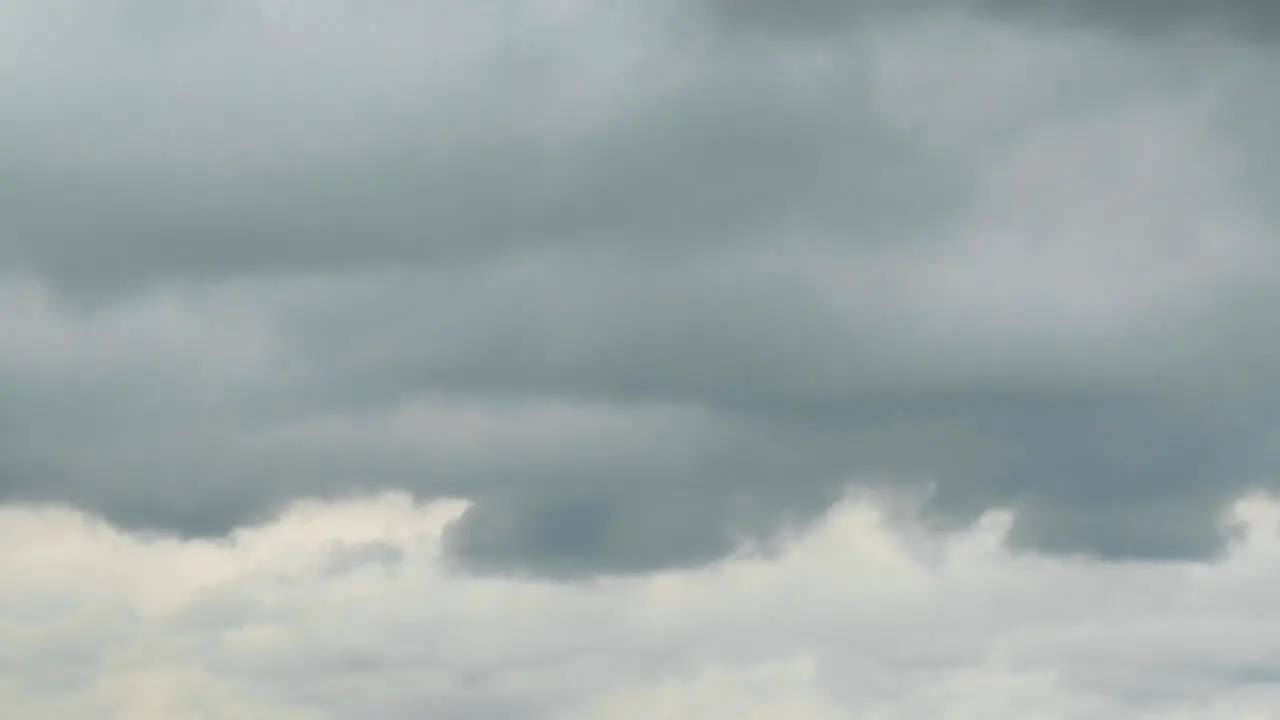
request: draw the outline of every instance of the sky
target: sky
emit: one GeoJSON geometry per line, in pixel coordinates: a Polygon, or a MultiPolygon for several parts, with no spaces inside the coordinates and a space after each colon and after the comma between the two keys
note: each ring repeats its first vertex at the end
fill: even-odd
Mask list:
{"type": "Polygon", "coordinates": [[[36,718],[469,718],[602,719],[1267,718],[1280,703],[1280,475],[1280,213],[1273,201],[1280,164],[1280,6],[1268,0],[786,0],[0,0],[0,578],[0,709],[36,718]]]}

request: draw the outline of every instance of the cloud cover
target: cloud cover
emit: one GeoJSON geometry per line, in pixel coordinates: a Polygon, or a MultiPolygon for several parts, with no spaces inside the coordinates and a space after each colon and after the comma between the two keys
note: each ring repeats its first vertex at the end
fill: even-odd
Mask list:
{"type": "Polygon", "coordinates": [[[784,32],[823,32],[888,12],[919,14],[943,12],[980,14],[1051,26],[1074,25],[1121,35],[1129,39],[1167,38],[1172,35],[1212,32],[1227,33],[1243,40],[1269,42],[1280,27],[1280,10],[1264,0],[1176,0],[1169,2],[1154,0],[1034,0],[1019,3],[1012,0],[910,0],[904,3],[885,0],[856,0],[849,2],[834,0],[799,0],[793,3],[780,3],[769,0],[707,0],[701,4],[711,11],[710,15],[729,26],[784,32]]]}
{"type": "Polygon", "coordinates": [[[765,553],[744,545],[734,556],[704,567],[569,584],[467,574],[443,554],[442,531],[467,509],[463,501],[416,503],[400,494],[340,502],[307,502],[220,541],[180,540],[132,535],[74,511],[15,507],[1,511],[0,704],[17,715],[47,718],[364,718],[549,718],[569,720],[683,717],[818,720],[841,718],[1168,718],[1208,720],[1269,717],[1280,700],[1276,562],[1280,553],[1280,506],[1261,496],[1240,501],[1228,519],[1238,529],[1232,551],[1213,562],[1113,563],[1012,552],[1003,545],[1011,514],[996,510],[954,535],[929,531],[909,512],[858,494],[846,497],[813,526],[765,553]]]}
{"type": "MultiPolygon", "coordinates": [[[[1191,28],[1203,13],[1189,4],[1146,13],[1081,9],[1035,22],[1002,7],[923,4],[910,13],[851,3],[858,22],[822,21],[813,33],[747,31],[745,12],[772,18],[782,5],[594,2],[461,3],[444,0],[296,3],[262,1],[50,3],[4,0],[0,92],[11,99],[0,136],[4,326],[0,331],[0,498],[71,503],[129,526],[217,536],[299,498],[395,489],[476,500],[451,547],[479,563],[543,573],[587,573],[705,562],[732,547],[732,532],[768,533],[783,519],[814,517],[855,477],[931,495],[930,517],[947,527],[965,523],[993,505],[1020,508],[1014,542],[1047,551],[1152,557],[1206,556],[1221,545],[1211,519],[1242,493],[1272,484],[1275,404],[1275,215],[1264,195],[1275,166],[1271,45],[1230,26],[1266,27],[1251,5],[1222,6],[1217,25],[1186,33],[1108,33],[1107,28],[1191,28]]],[[[826,18],[820,3],[789,3],[789,12],[826,18]]]]}
{"type": "Polygon", "coordinates": [[[131,0],[0,0],[0,578],[0,707],[22,717],[542,718],[1247,718],[1276,708],[1275,510],[1279,268],[1276,264],[1275,3],[742,2],[131,0]]]}

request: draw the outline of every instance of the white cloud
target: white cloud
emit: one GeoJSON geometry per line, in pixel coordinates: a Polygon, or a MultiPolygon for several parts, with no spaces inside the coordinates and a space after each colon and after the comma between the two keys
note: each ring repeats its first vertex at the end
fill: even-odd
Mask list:
{"type": "Polygon", "coordinates": [[[508,717],[588,718],[681,717],[823,720],[827,718],[1223,718],[1260,717],[1280,699],[1279,584],[1269,569],[1280,556],[1280,505],[1258,498],[1239,502],[1234,514],[1246,531],[1231,553],[1213,563],[1120,564],[1013,553],[1001,545],[1009,514],[995,511],[971,529],[950,536],[887,520],[871,499],[850,499],[767,558],[747,550],[708,567],[572,584],[467,575],[441,556],[441,531],[469,507],[459,500],[417,504],[401,495],[299,504],[270,522],[209,542],[133,536],[70,510],[13,506],[0,510],[0,692],[7,706],[37,717],[207,718],[508,717]]]}

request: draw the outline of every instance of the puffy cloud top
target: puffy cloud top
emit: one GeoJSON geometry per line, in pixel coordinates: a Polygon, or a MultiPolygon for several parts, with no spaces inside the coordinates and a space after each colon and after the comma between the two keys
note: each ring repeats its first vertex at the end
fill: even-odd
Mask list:
{"type": "Polygon", "coordinates": [[[23,716],[50,718],[421,718],[551,718],[568,720],[682,717],[823,720],[842,718],[1192,718],[1209,720],[1266,717],[1280,699],[1274,676],[1280,585],[1269,570],[1280,557],[1280,506],[1262,497],[1239,502],[1231,518],[1241,532],[1230,553],[1214,562],[1115,564],[1014,553],[1003,547],[1011,515],[997,510],[955,535],[930,532],[902,512],[887,514],[871,499],[851,497],[834,506],[819,523],[765,554],[748,547],[709,567],[575,584],[470,575],[444,559],[441,532],[467,510],[463,501],[417,504],[401,494],[338,502],[308,502],[216,542],[134,536],[70,510],[11,508],[0,514],[0,569],[8,580],[0,594],[0,701],[23,716]]]}

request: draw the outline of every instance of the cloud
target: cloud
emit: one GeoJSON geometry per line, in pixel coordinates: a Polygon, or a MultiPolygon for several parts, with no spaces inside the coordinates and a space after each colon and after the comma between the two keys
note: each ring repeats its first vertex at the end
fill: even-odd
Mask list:
{"type": "MultiPolygon", "coordinates": [[[[1167,72],[1121,41],[1055,35],[929,14],[920,26],[944,24],[942,31],[894,33],[898,23],[875,23],[830,39],[800,45],[760,43],[701,33],[693,9],[658,4],[526,3],[512,9],[438,1],[302,4],[231,0],[173,6],[142,2],[104,3],[89,11],[70,4],[7,1],[5,65],[0,86],[21,99],[0,138],[0,156],[9,170],[0,198],[7,224],[0,259],[48,274],[75,291],[129,288],[159,276],[285,273],[375,265],[452,263],[554,245],[595,252],[677,256],[751,236],[806,231],[871,242],[929,234],[962,208],[986,143],[940,158],[881,104],[883,93],[917,93],[899,83],[925,75],[950,88],[951,107],[986,107],[993,120],[1031,102],[1046,105],[1026,122],[1064,105],[1151,92],[1153,77],[1167,72]],[[919,62],[938,43],[968,46],[963,61],[919,62]],[[1024,74],[1022,82],[1002,82],[1012,71],[1024,74]]],[[[1212,61],[1195,74],[1221,86],[1212,61]]],[[[1006,116],[999,143],[1020,131],[1006,116]]]]}
{"type": "MultiPolygon", "coordinates": [[[[591,4],[527,3],[509,10],[447,2],[391,2],[364,9],[343,1],[310,7],[231,1],[164,13],[154,3],[86,12],[9,2],[24,10],[12,24],[31,29],[6,52],[13,57],[0,83],[27,98],[6,133],[0,152],[13,170],[0,198],[12,229],[0,250],[6,259],[50,274],[76,288],[114,288],[156,276],[308,271],[381,264],[450,262],[549,244],[671,252],[691,242],[701,246],[787,222],[798,212],[882,214],[897,194],[849,174],[848,160],[906,169],[910,153],[863,112],[857,91],[867,72],[856,57],[832,57],[800,86],[786,81],[807,69],[775,54],[726,51],[713,42],[674,37],[662,30],[663,7],[628,3],[610,11],[591,4]],[[857,188],[856,205],[813,197],[813,188],[857,188]]],[[[927,176],[918,175],[912,193],[926,192],[927,176]]]]}
{"type": "MultiPolygon", "coordinates": [[[[12,324],[0,345],[8,349],[4,490],[11,499],[66,502],[98,509],[125,526],[217,535],[301,497],[401,488],[425,498],[466,493],[478,504],[459,529],[453,548],[479,562],[554,573],[629,570],[703,562],[729,550],[735,533],[769,534],[778,523],[813,516],[834,499],[850,477],[877,477],[882,485],[934,489],[931,511],[947,523],[964,523],[992,505],[1016,504],[1033,520],[1018,526],[1014,539],[1041,549],[1163,556],[1212,553],[1219,542],[1211,517],[1237,495],[1268,476],[1266,407],[1167,382],[1164,375],[1195,379],[1176,352],[1162,373],[1157,354],[1144,363],[1102,365],[1093,387],[1051,365],[1003,386],[983,374],[983,363],[935,365],[912,350],[908,328],[861,328],[886,355],[874,363],[832,345],[846,319],[822,313],[808,329],[793,321],[813,312],[802,305],[763,306],[735,329],[735,310],[693,294],[706,280],[676,281],[689,294],[647,321],[652,304],[630,297],[625,277],[515,306],[492,299],[537,274],[520,271],[494,279],[468,277],[314,281],[153,293],[103,311],[79,314],[30,282],[11,283],[12,324]],[[768,315],[793,318],[789,343],[756,334],[752,321],[768,315]],[[455,310],[424,318],[405,308],[432,306],[432,296],[455,301],[455,310]],[[821,372],[844,358],[861,373],[821,372]],[[683,346],[689,361],[651,350],[683,346]],[[613,313],[636,313],[636,319],[617,325],[613,313]],[[1160,522],[1135,523],[1160,507],[1160,522]],[[613,296],[619,309],[594,316],[613,296]]],[[[936,350],[955,357],[974,351],[969,336],[935,336],[936,350]]],[[[568,289],[582,271],[538,286],[568,289]]],[[[1147,349],[1120,342],[1114,356],[1147,349]]]]}
{"type": "Polygon", "coordinates": [[[1007,511],[989,511],[977,524],[951,534],[928,530],[907,512],[884,513],[876,500],[854,495],[835,505],[821,521],[764,555],[745,545],[734,556],[702,568],[573,584],[468,575],[442,552],[442,532],[467,509],[464,501],[416,503],[401,493],[295,505],[277,518],[214,540],[186,540],[129,534],[77,511],[12,505],[0,510],[5,586],[0,592],[0,694],[6,706],[47,718],[263,717],[268,718],[440,717],[623,718],[665,716],[796,718],[877,717],[1237,718],[1262,716],[1276,703],[1274,622],[1278,588],[1269,569],[1280,551],[1280,508],[1263,497],[1241,501],[1232,513],[1241,530],[1230,553],[1212,562],[1117,564],[1012,552],[1001,544],[1012,519],[1007,511]]]}
{"type": "Polygon", "coordinates": [[[19,99],[0,130],[0,462],[0,500],[66,502],[128,528],[216,537],[299,500],[390,490],[475,500],[447,545],[477,566],[519,573],[576,575],[697,565],[724,555],[740,535],[762,537],[818,517],[855,477],[900,494],[929,493],[929,522],[958,528],[994,506],[1018,508],[1010,542],[1042,551],[1125,557],[1208,557],[1224,541],[1212,519],[1237,498],[1274,478],[1276,218],[1266,194],[1275,165],[1270,51],[1221,34],[1193,47],[1054,23],[1017,23],[978,8],[879,14],[804,36],[725,32],[690,4],[537,2],[515,6],[423,0],[370,3],[73,3],[0,0],[0,93],[19,99]]]}
{"type": "Polygon", "coordinates": [[[602,718],[1175,718],[1260,718],[1279,705],[1275,561],[1280,554],[1277,260],[1274,10],[1264,3],[741,2],[122,0],[0,0],[0,404],[0,705],[16,716],[50,718],[602,718]]]}
{"type": "Polygon", "coordinates": [[[888,0],[856,0],[852,2],[833,0],[802,0],[785,3],[772,0],[708,0],[705,4],[711,17],[730,26],[787,33],[800,32],[827,33],[852,23],[887,14],[916,15],[931,13],[976,13],[1039,25],[1094,28],[1120,34],[1128,38],[1148,39],[1208,32],[1224,32],[1247,40],[1271,42],[1280,26],[1280,11],[1264,0],[1234,0],[1226,3],[1209,0],[1181,0],[1177,2],[1160,2],[1156,0],[1080,0],[1016,2],[1012,0],[915,0],[911,2],[892,2],[888,0]]]}

